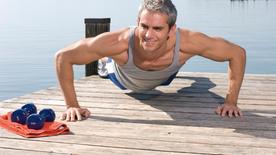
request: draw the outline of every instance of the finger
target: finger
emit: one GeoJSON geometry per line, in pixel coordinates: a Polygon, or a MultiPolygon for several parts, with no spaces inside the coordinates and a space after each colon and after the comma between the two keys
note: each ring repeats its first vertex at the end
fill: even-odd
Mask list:
{"type": "Polygon", "coordinates": [[[243,117],[243,114],[241,110],[238,110],[238,113],[240,117],[243,117]]]}
{"type": "Polygon", "coordinates": [[[76,109],[72,110],[71,109],[70,118],[71,121],[75,121],[75,115],[76,117],[75,110],[76,109]]]}
{"type": "Polygon", "coordinates": [[[81,114],[82,117],[86,119],[87,118],[89,117],[90,113],[88,109],[82,109],[81,114]]]}
{"type": "Polygon", "coordinates": [[[229,110],[228,113],[228,115],[231,119],[233,116],[233,110],[229,110]]]}
{"type": "Polygon", "coordinates": [[[86,119],[87,118],[91,115],[91,112],[87,109],[84,114],[86,119]]]}
{"type": "Polygon", "coordinates": [[[70,112],[68,110],[66,113],[66,121],[70,121],[70,112]]]}
{"type": "Polygon", "coordinates": [[[227,110],[226,109],[222,109],[221,117],[222,115],[222,117],[226,116],[227,110]]]}
{"type": "Polygon", "coordinates": [[[235,109],[234,114],[234,116],[237,117],[239,117],[239,111],[238,110],[236,111],[235,109]]]}
{"type": "Polygon", "coordinates": [[[79,109],[77,109],[76,112],[77,120],[80,121],[82,120],[82,117],[79,109]]]}
{"type": "Polygon", "coordinates": [[[60,118],[60,120],[65,120],[66,118],[66,113],[63,113],[60,118]]]}
{"type": "Polygon", "coordinates": [[[222,110],[221,106],[218,106],[215,111],[217,113],[215,114],[221,115],[221,110],[222,110]]]}

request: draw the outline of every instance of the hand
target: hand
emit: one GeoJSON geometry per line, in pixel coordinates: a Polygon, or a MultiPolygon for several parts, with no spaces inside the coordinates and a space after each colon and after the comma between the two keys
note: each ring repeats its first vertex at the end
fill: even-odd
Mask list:
{"type": "Polygon", "coordinates": [[[84,108],[81,108],[72,107],[68,108],[63,114],[62,113],[61,120],[72,121],[76,121],[76,119],[79,121],[83,119],[83,118],[86,119],[91,115],[90,111],[88,109],[84,108]]]}
{"type": "Polygon", "coordinates": [[[225,103],[225,104],[218,106],[216,110],[215,111],[217,114],[223,117],[228,115],[231,119],[233,116],[238,117],[242,117],[243,115],[241,111],[236,105],[225,103]]]}

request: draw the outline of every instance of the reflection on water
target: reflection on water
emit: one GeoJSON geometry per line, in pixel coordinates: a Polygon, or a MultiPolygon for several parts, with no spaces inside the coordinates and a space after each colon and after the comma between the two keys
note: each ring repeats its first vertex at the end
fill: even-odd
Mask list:
{"type": "MultiPolygon", "coordinates": [[[[180,15],[180,20],[186,21],[185,22],[184,26],[193,29],[197,31],[201,31],[213,36],[220,36],[237,44],[243,47],[247,50],[247,64],[246,73],[269,74],[276,74],[276,68],[272,67],[276,65],[276,53],[275,55],[276,44],[274,44],[276,40],[276,21],[274,21],[276,9],[276,1],[266,1],[262,0],[256,1],[208,1],[200,0],[198,1],[190,1],[189,6],[185,7],[187,15],[180,15]]],[[[220,72],[226,72],[228,63],[221,64],[197,57],[184,66],[183,70],[187,71],[220,72]]]]}

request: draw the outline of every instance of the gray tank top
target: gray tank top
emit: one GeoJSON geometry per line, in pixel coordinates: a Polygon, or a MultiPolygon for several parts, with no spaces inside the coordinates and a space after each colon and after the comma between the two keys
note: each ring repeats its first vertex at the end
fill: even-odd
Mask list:
{"type": "Polygon", "coordinates": [[[162,70],[154,71],[149,71],[143,70],[137,67],[134,63],[133,59],[134,41],[134,36],[135,28],[137,27],[134,27],[130,28],[129,44],[128,55],[128,59],[127,63],[121,66],[114,63],[114,72],[116,77],[121,84],[126,88],[135,91],[142,91],[149,90],[153,89],[161,84],[167,80],[171,75],[175,74],[179,70],[181,66],[179,63],[179,44],[180,40],[179,31],[177,28],[176,37],[176,42],[175,46],[173,59],[172,64],[168,67],[162,70]]]}

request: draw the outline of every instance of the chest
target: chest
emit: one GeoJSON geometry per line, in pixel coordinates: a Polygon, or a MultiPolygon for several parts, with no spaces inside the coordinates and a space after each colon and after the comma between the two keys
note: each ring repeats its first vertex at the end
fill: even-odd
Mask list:
{"type": "Polygon", "coordinates": [[[144,59],[138,56],[136,56],[134,55],[133,59],[134,63],[138,68],[149,71],[152,70],[162,70],[168,67],[173,63],[174,53],[173,49],[158,57],[154,59],[144,59]]]}

